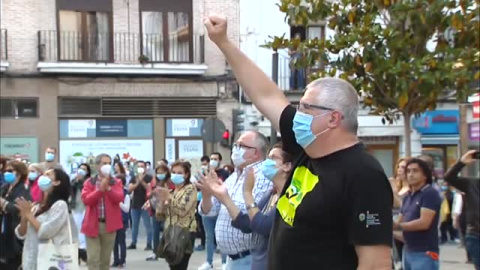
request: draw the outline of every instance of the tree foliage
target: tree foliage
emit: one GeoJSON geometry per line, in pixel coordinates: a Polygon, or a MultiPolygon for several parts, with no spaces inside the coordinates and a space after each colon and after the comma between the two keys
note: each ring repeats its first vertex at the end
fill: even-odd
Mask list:
{"type": "Polygon", "coordinates": [[[335,32],[333,36],[324,40],[317,39],[301,41],[297,39],[291,40],[281,37],[276,37],[266,45],[274,49],[288,48],[301,52],[304,57],[292,64],[303,67],[312,67],[320,60],[327,66],[326,70],[310,74],[311,79],[328,75],[332,76],[337,75],[350,81],[360,93],[366,106],[370,107],[373,114],[381,115],[389,122],[393,122],[399,113],[408,119],[427,110],[434,110],[438,99],[448,94],[454,95],[459,101],[465,101],[472,91],[472,83],[480,78],[479,64],[480,60],[480,15],[479,8],[480,0],[365,0],[342,0],[338,1],[310,0],[281,0],[278,6],[292,25],[306,25],[322,21],[335,32]]]}

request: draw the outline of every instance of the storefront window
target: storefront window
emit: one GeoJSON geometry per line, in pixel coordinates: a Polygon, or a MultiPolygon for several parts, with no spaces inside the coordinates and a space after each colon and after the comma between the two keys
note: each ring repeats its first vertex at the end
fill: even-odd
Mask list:
{"type": "Polygon", "coordinates": [[[202,134],[203,119],[166,119],[165,157],[170,163],[180,159],[190,162],[192,166],[192,171],[198,171],[200,168],[200,159],[205,154],[204,151],[205,142],[203,141],[202,134]]]}
{"type": "Polygon", "coordinates": [[[431,156],[434,162],[434,172],[435,176],[439,179],[443,179],[446,171],[450,167],[458,160],[458,145],[443,145],[439,146],[428,146],[423,148],[422,153],[431,156]]]}
{"type": "Polygon", "coordinates": [[[154,162],[153,157],[153,120],[149,119],[62,119],[59,124],[60,142],[60,151],[59,160],[68,174],[75,174],[78,168],[81,163],[89,163],[94,168],[94,160],[95,156],[101,153],[107,153],[115,160],[119,160],[123,162],[140,160],[154,162]]]}

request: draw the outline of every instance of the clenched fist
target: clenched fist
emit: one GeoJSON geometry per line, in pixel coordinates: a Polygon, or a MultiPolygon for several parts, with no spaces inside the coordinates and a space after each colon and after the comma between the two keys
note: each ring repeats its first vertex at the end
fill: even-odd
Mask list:
{"type": "Polygon", "coordinates": [[[217,44],[217,46],[227,41],[228,41],[227,32],[227,21],[226,17],[214,14],[210,14],[209,16],[205,17],[204,22],[204,24],[207,29],[207,30],[209,37],[213,42],[217,44]]]}

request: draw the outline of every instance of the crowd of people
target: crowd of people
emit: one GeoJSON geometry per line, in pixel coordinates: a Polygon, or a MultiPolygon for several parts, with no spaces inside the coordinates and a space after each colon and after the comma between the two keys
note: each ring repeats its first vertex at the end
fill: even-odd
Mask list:
{"type": "Polygon", "coordinates": [[[463,166],[474,163],[477,151],[467,152],[445,175],[446,185],[440,185],[433,175],[433,164],[428,156],[400,159],[395,175],[389,180],[380,164],[366,149],[357,137],[359,100],[356,90],[345,80],[324,77],[309,84],[297,107],[293,106],[273,82],[227,38],[227,19],[213,14],[204,20],[210,38],[227,58],[238,81],[254,104],[281,134],[282,143],[270,148],[267,138],[257,131],[244,131],[233,144],[231,158],[234,168],[222,167],[222,154],[215,153],[201,159],[202,167],[197,173],[187,161],[179,160],[171,164],[162,160],[155,169],[146,161],[124,163],[105,154],[97,155],[93,168],[83,163],[71,178],[54,161],[56,148],[47,148],[45,163],[28,165],[18,161],[2,162],[1,180],[5,182],[0,191],[0,269],[36,269],[42,254],[37,253],[41,244],[49,241],[57,245],[70,243],[72,236],[69,211],[78,228],[79,258],[87,263],[89,269],[123,268],[127,263],[127,250],[137,249],[139,225],[141,219],[147,232],[145,251],[154,253],[145,259],[153,261],[163,258],[172,269],[187,269],[193,251],[206,249],[206,261],[198,270],[213,269],[213,255],[217,247],[222,255],[222,267],[229,270],[338,269],[392,269],[398,261],[404,270],[439,270],[439,242],[449,238],[439,238],[439,229],[455,239],[455,232],[449,228],[465,215],[464,245],[475,266],[479,270],[479,179],[457,177],[463,166]],[[132,241],[127,248],[126,229],[131,229],[132,241]],[[196,248],[194,243],[197,236],[203,239],[196,248]],[[454,196],[448,193],[454,188],[459,191],[454,196]],[[460,197],[465,207],[459,206],[460,197]]]}

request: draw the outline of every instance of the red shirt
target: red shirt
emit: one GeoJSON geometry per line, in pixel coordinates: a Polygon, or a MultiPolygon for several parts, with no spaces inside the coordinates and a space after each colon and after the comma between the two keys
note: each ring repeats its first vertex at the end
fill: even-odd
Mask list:
{"type": "Polygon", "coordinates": [[[38,181],[39,177],[32,182],[30,182],[30,191],[31,197],[33,202],[38,203],[42,202],[43,198],[43,191],[39,188],[38,183],[38,181]]]}

